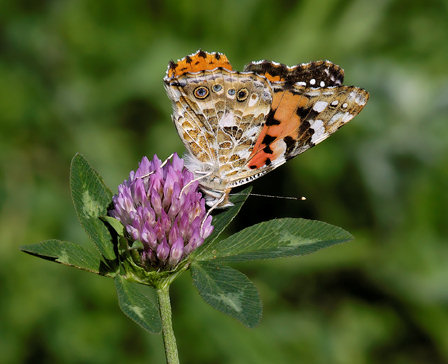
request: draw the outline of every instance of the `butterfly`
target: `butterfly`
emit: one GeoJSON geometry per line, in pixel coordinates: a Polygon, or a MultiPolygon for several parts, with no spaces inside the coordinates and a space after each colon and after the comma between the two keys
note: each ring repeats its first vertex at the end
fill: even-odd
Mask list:
{"type": "Polygon", "coordinates": [[[173,106],[172,118],[178,133],[186,148],[185,165],[195,175],[205,196],[207,205],[213,208],[230,207],[229,194],[232,188],[246,184],[264,175],[324,140],[358,114],[364,107],[369,97],[368,92],[358,87],[342,85],[344,72],[342,68],[328,61],[321,61],[299,64],[291,67],[278,63],[264,60],[247,64],[242,72],[233,70],[226,56],[219,52],[211,53],[200,50],[177,61],[169,63],[164,81],[165,88],[173,106]]]}

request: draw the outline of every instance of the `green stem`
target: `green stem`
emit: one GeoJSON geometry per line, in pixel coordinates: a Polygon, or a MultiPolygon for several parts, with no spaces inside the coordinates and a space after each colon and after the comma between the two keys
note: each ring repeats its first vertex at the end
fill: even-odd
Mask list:
{"type": "Polygon", "coordinates": [[[179,364],[179,361],[177,348],[176,341],[172,325],[172,314],[169,293],[169,284],[163,284],[157,288],[157,292],[159,304],[159,308],[161,317],[162,325],[162,332],[166,356],[167,364],[179,364]]]}

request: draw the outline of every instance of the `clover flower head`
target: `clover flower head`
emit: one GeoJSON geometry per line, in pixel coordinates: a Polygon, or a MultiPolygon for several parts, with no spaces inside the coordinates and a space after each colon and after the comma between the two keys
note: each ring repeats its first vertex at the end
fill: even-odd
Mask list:
{"type": "Polygon", "coordinates": [[[170,269],[174,267],[204,242],[214,229],[211,224],[212,216],[206,216],[205,201],[198,189],[198,182],[193,180],[193,174],[184,167],[183,160],[174,154],[171,160],[163,165],[156,155],[151,162],[145,156],[141,161],[137,170],[130,172],[129,179],[125,180],[118,188],[118,194],[113,197],[114,208],[108,213],[113,217],[121,221],[130,237],[135,241],[141,241],[144,246],[140,256],[142,266],[158,269],[170,269]]]}

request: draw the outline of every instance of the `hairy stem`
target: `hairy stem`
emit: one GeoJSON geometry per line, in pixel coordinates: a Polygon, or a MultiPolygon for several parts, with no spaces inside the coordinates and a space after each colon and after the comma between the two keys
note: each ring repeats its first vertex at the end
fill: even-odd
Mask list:
{"type": "Polygon", "coordinates": [[[167,285],[162,285],[157,288],[157,292],[160,312],[162,324],[162,332],[165,350],[167,364],[179,364],[179,361],[177,348],[176,341],[172,325],[172,314],[169,293],[169,284],[165,284],[167,285]]]}

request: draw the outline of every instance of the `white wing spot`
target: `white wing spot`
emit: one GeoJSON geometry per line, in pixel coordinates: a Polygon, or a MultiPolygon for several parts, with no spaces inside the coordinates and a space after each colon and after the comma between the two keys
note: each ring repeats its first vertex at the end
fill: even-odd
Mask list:
{"type": "Polygon", "coordinates": [[[328,103],[324,101],[317,101],[313,107],[313,110],[320,113],[321,112],[327,107],[328,103]]]}
{"type": "Polygon", "coordinates": [[[254,106],[258,101],[259,98],[257,94],[253,93],[249,100],[248,105],[250,107],[254,106]],[[254,96],[256,97],[253,97],[254,96]]]}
{"type": "Polygon", "coordinates": [[[325,82],[323,81],[321,81],[320,84],[321,87],[324,87],[325,86],[325,82]]]}
{"type": "Polygon", "coordinates": [[[312,143],[317,143],[329,136],[327,132],[326,132],[324,124],[322,120],[310,120],[310,128],[314,130],[311,140],[312,143]]]}
{"type": "Polygon", "coordinates": [[[339,113],[337,113],[329,120],[328,125],[331,125],[343,118],[343,117],[345,113],[337,112],[339,113]]]}
{"type": "Polygon", "coordinates": [[[251,138],[255,137],[260,131],[261,129],[262,128],[258,126],[254,126],[244,131],[243,136],[246,138],[251,138]]]}
{"type": "Polygon", "coordinates": [[[342,108],[344,108],[344,109],[348,107],[348,104],[347,103],[343,103],[342,108]]]}
{"type": "Polygon", "coordinates": [[[339,100],[336,100],[332,101],[330,105],[333,106],[337,106],[339,102],[337,101],[339,100]]]}
{"type": "Polygon", "coordinates": [[[311,85],[315,85],[316,81],[314,78],[309,81],[309,82],[311,85]]]}
{"type": "Polygon", "coordinates": [[[357,93],[353,91],[349,94],[349,100],[354,100],[356,104],[361,105],[361,106],[366,104],[366,100],[364,96],[361,94],[357,93]]]}
{"type": "Polygon", "coordinates": [[[347,112],[346,112],[342,118],[342,123],[346,123],[352,119],[353,117],[353,115],[347,112]]]}
{"type": "Polygon", "coordinates": [[[224,115],[219,121],[219,126],[222,127],[228,127],[237,126],[234,115],[232,112],[228,112],[224,114],[224,115]]]}
{"type": "Polygon", "coordinates": [[[240,151],[235,154],[239,156],[238,157],[243,160],[247,160],[249,157],[251,153],[251,151],[249,150],[242,150],[244,151],[240,151]]]}
{"type": "Polygon", "coordinates": [[[338,112],[329,120],[328,125],[331,125],[335,123],[336,122],[340,122],[344,124],[351,120],[354,116],[348,112],[343,113],[339,112],[338,112]]]}
{"type": "Polygon", "coordinates": [[[321,93],[321,91],[319,90],[314,90],[312,91],[306,92],[306,95],[309,96],[313,97],[318,96],[322,96],[320,95],[324,94],[326,93],[321,93]]]}

